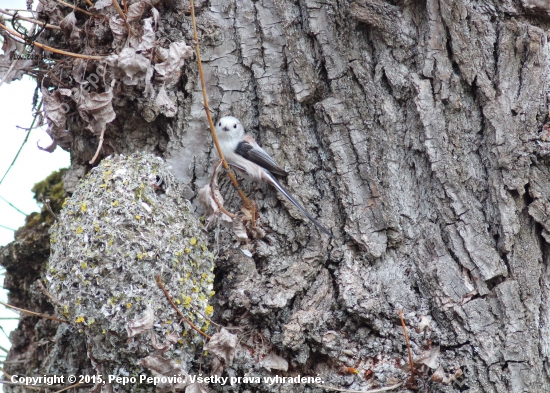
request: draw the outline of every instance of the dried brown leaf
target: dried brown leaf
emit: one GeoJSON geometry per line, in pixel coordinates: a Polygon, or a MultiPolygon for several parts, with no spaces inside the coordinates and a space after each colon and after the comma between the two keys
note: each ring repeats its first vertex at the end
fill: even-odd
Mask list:
{"type": "Polygon", "coordinates": [[[49,93],[47,89],[42,88],[43,103],[46,117],[47,118],[50,129],[54,128],[57,130],[65,130],[66,126],[66,115],[67,111],[65,106],[63,104],[59,91],[54,91],[53,93],[49,93]]]}
{"type": "Polygon", "coordinates": [[[153,26],[153,18],[151,17],[143,20],[143,34],[136,43],[131,42],[131,46],[135,46],[138,50],[143,51],[149,50],[154,47],[155,43],[155,32],[153,26]]]}
{"type": "Polygon", "coordinates": [[[98,0],[98,1],[94,3],[94,7],[96,10],[100,10],[104,8],[112,6],[112,0],[98,0]]]}
{"type": "Polygon", "coordinates": [[[112,106],[113,92],[109,91],[101,93],[82,91],[77,104],[80,117],[88,123],[87,127],[94,135],[100,135],[105,128],[106,124],[114,120],[116,116],[112,106]]]}
{"type": "Polygon", "coordinates": [[[175,116],[177,111],[176,105],[172,101],[166,92],[166,91],[163,85],[160,89],[155,101],[155,103],[159,108],[161,113],[170,118],[175,116]]]}
{"type": "Polygon", "coordinates": [[[126,37],[127,31],[126,25],[123,19],[117,15],[113,15],[109,20],[109,26],[112,32],[114,39],[112,45],[113,48],[117,48],[123,45],[125,41],[126,37]]]}
{"type": "Polygon", "coordinates": [[[160,15],[159,11],[155,8],[154,7],[151,9],[154,22],[155,27],[158,28],[160,19],[160,15]]]}
{"type": "Polygon", "coordinates": [[[248,236],[242,217],[237,217],[232,220],[232,228],[235,235],[239,241],[241,241],[248,242],[249,240],[248,236]]]}
{"type": "Polygon", "coordinates": [[[214,375],[221,376],[224,370],[224,368],[222,363],[217,356],[212,356],[211,367],[211,374],[214,375]]]}
{"type": "Polygon", "coordinates": [[[235,335],[230,333],[224,328],[222,328],[221,331],[213,335],[208,343],[204,347],[204,349],[209,351],[215,355],[221,360],[223,361],[226,366],[230,366],[232,364],[238,342],[238,337],[235,335]]]}
{"type": "MultiPolygon", "coordinates": [[[[46,88],[42,88],[44,111],[48,126],[47,132],[54,142],[55,142],[63,148],[70,148],[72,141],[72,134],[66,131],[66,114],[69,108],[63,101],[62,95],[67,95],[66,89],[53,91],[53,93],[49,93],[46,88]]],[[[48,148],[55,148],[51,146],[48,148]]]]}
{"type": "Polygon", "coordinates": [[[191,47],[187,45],[183,41],[170,43],[167,55],[165,51],[162,55],[166,55],[166,60],[154,66],[155,70],[161,77],[167,87],[170,88],[176,85],[180,79],[185,59],[189,58],[193,55],[193,51],[191,47]]]}
{"type": "Polygon", "coordinates": [[[13,40],[9,34],[3,30],[0,33],[0,34],[3,38],[3,40],[2,49],[4,53],[0,55],[0,59],[5,60],[11,63],[12,53],[16,51],[17,47],[17,44],[15,40],[13,40]]]}
{"type": "Polygon", "coordinates": [[[59,26],[65,35],[65,36],[69,37],[72,33],[76,26],[77,19],[76,18],[74,11],[70,13],[60,22],[59,26]]]}
{"type": "Polygon", "coordinates": [[[57,147],[57,143],[54,141],[48,146],[44,148],[39,145],[39,142],[41,141],[37,141],[37,145],[38,149],[43,151],[50,152],[50,153],[54,151],[55,151],[56,147],[57,147]]]}
{"type": "Polygon", "coordinates": [[[270,352],[266,357],[262,359],[259,363],[260,366],[266,368],[269,372],[271,369],[287,371],[288,369],[288,362],[283,358],[279,356],[272,352],[270,352]]]}
{"type": "Polygon", "coordinates": [[[141,19],[142,16],[145,11],[150,5],[143,1],[140,1],[129,6],[128,9],[127,22],[130,23],[141,19]]]}
{"type": "Polygon", "coordinates": [[[129,321],[126,327],[127,333],[130,338],[147,331],[151,329],[153,325],[154,321],[154,312],[152,308],[148,307],[143,314],[139,318],[129,321]]]}
{"type": "Polygon", "coordinates": [[[161,392],[175,390],[181,390],[189,385],[186,371],[177,363],[174,360],[165,358],[160,355],[152,355],[144,358],[140,361],[140,365],[150,370],[155,374],[159,374],[163,376],[167,376],[171,377],[181,375],[181,381],[173,384],[161,384],[157,385],[158,392],[161,392]]]}
{"type": "Polygon", "coordinates": [[[141,54],[137,53],[133,48],[125,48],[120,52],[117,64],[120,69],[124,74],[123,82],[127,85],[137,85],[143,78],[146,75],[147,71],[151,66],[150,60],[141,54]]]}

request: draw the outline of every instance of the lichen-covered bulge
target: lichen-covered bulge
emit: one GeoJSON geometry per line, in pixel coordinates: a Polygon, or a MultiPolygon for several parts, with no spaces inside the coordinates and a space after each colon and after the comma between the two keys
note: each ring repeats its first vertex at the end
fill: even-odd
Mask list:
{"type": "MultiPolygon", "coordinates": [[[[189,369],[189,363],[202,348],[204,338],[180,320],[154,279],[159,274],[167,290],[184,315],[200,329],[206,332],[209,322],[203,317],[211,315],[213,310],[208,301],[213,294],[213,256],[208,250],[200,221],[190,210],[189,202],[184,199],[178,186],[163,160],[148,154],[135,154],[130,156],[115,156],[104,159],[81,183],[71,198],[65,201],[61,212],[51,231],[51,253],[47,273],[50,291],[60,304],[58,312],[72,322],[87,336],[88,348],[83,348],[101,373],[105,375],[133,376],[148,372],[139,364],[142,359],[154,353],[162,343],[174,343],[163,356],[181,364],[183,370],[189,369]],[[128,329],[132,322],[146,319],[154,316],[146,329],[133,337],[128,329]]],[[[130,388],[113,385],[115,390],[124,391],[130,388]]],[[[142,386],[142,390],[153,390],[154,386],[142,386]]],[[[141,390],[133,386],[132,391],[141,390]]]]}

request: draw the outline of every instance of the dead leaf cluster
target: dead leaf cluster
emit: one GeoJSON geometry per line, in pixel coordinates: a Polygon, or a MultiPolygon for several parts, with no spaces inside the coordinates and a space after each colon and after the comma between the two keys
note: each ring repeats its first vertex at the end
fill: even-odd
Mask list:
{"type": "Polygon", "coordinates": [[[156,36],[160,21],[156,0],[129,2],[126,13],[112,0],[100,0],[87,10],[72,9],[54,0],[44,0],[39,3],[35,14],[38,21],[46,21],[60,29],[44,29],[34,40],[38,43],[56,43],[59,49],[85,57],[75,58],[46,51],[30,44],[26,45],[6,30],[0,29],[3,40],[3,53],[0,57],[0,77],[5,83],[27,74],[37,77],[44,100],[44,112],[48,127],[48,132],[55,143],[43,150],[53,151],[57,145],[69,150],[74,142],[73,131],[69,131],[68,122],[80,124],[79,132],[87,133],[97,139],[97,149],[94,160],[99,156],[103,141],[109,137],[106,126],[117,117],[113,105],[120,96],[138,96],[146,99],[142,104],[150,109],[141,113],[145,120],[151,122],[159,115],[174,117],[177,112],[177,102],[174,90],[180,80],[185,60],[193,56],[193,49],[182,40],[161,44],[156,36]],[[17,60],[17,55],[22,55],[30,60],[17,60]],[[101,60],[91,60],[99,55],[101,60]]]}

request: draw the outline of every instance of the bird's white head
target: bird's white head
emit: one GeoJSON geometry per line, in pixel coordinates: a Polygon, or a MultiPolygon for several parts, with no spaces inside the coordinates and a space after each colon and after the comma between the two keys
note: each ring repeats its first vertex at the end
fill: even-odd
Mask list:
{"type": "Polygon", "coordinates": [[[237,118],[230,116],[225,116],[218,120],[216,124],[216,132],[219,138],[223,140],[228,140],[233,139],[238,140],[243,136],[245,132],[243,127],[241,123],[237,118]]]}

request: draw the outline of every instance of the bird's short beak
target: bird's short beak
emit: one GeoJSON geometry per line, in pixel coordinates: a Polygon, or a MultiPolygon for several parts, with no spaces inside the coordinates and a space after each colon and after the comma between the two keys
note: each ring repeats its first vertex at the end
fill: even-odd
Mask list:
{"type": "Polygon", "coordinates": [[[227,131],[225,132],[229,131],[229,128],[226,126],[224,126],[223,129],[223,131],[227,131]]]}

